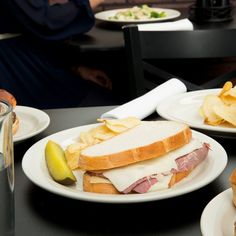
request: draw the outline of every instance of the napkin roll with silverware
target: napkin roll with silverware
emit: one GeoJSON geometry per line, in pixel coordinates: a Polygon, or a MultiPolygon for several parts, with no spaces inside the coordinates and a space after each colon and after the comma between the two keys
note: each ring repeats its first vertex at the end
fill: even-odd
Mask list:
{"type": "Polygon", "coordinates": [[[162,84],[145,94],[133,100],[107,112],[101,115],[101,118],[112,119],[121,119],[127,117],[133,116],[138,118],[141,119],[141,120],[155,112],[156,106],[163,100],[173,95],[183,93],[187,91],[187,89],[184,83],[179,80],[175,78],[173,78],[162,84]]]}

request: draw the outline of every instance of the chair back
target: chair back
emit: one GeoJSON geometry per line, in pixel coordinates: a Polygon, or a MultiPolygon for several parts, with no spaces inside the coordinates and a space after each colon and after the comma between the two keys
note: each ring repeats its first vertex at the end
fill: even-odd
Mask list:
{"type": "Polygon", "coordinates": [[[236,55],[236,46],[232,48],[236,38],[236,31],[234,30],[226,33],[231,35],[231,37],[224,38],[224,45],[222,39],[224,33],[220,30],[215,29],[209,30],[177,31],[139,31],[138,26],[136,25],[128,25],[123,27],[125,46],[125,50],[129,75],[129,82],[128,84],[131,98],[134,98],[143,94],[149,89],[153,88],[156,84],[147,81],[144,75],[145,69],[158,78],[163,80],[167,80],[174,77],[178,78],[184,82],[189,90],[201,89],[204,87],[192,83],[167,72],[148,63],[147,60],[158,59],[204,59],[228,57],[232,57],[236,55]]]}

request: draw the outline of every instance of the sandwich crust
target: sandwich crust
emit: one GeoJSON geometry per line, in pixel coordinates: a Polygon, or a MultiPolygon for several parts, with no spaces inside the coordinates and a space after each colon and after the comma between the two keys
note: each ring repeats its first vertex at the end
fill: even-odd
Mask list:
{"type": "Polygon", "coordinates": [[[108,155],[98,156],[92,156],[92,157],[85,155],[82,153],[80,154],[79,163],[80,168],[87,170],[101,170],[110,169],[123,166],[134,163],[146,160],[159,157],[186,144],[190,142],[192,135],[191,129],[186,124],[183,129],[179,132],[165,139],[152,143],[148,145],[127,150],[115,153],[112,153],[108,155]]]}
{"type": "Polygon", "coordinates": [[[234,169],[229,178],[229,181],[231,185],[233,193],[233,202],[236,208],[236,169],[234,169]]]}
{"type": "Polygon", "coordinates": [[[3,89],[0,89],[0,97],[1,99],[6,101],[11,104],[11,105],[14,109],[16,106],[16,102],[17,104],[15,97],[9,92],[3,89]]]}
{"type": "Polygon", "coordinates": [[[112,183],[91,183],[91,176],[89,174],[85,173],[84,172],[83,179],[83,191],[88,192],[98,193],[109,194],[119,194],[119,193],[112,183]]]}
{"type": "MultiPolygon", "coordinates": [[[[17,102],[14,96],[9,92],[4,89],[0,89],[0,96],[1,100],[5,100],[7,102],[11,105],[13,109],[16,107],[17,102]]],[[[13,118],[12,131],[13,135],[16,133],[19,127],[19,118],[17,117],[15,112],[13,110],[13,118]]]]}

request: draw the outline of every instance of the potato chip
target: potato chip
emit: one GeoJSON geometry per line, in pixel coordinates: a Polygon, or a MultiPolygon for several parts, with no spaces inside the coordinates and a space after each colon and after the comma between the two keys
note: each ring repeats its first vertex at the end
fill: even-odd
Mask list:
{"type": "Polygon", "coordinates": [[[204,99],[204,101],[201,107],[200,108],[200,112],[204,118],[204,122],[211,125],[218,125],[222,122],[222,118],[219,116],[215,114],[214,109],[213,111],[214,106],[218,106],[222,104],[224,104],[223,103],[220,98],[216,95],[207,95],[204,99]]]}
{"type": "Polygon", "coordinates": [[[105,125],[101,125],[95,128],[88,132],[91,132],[93,137],[94,138],[100,140],[98,141],[103,141],[113,137],[117,134],[115,133],[109,129],[105,125]]]}
{"type": "Polygon", "coordinates": [[[232,89],[233,85],[231,81],[227,81],[224,85],[219,95],[220,98],[223,94],[231,89],[232,89]]]}
{"type": "Polygon", "coordinates": [[[68,145],[66,150],[71,153],[73,153],[81,150],[87,147],[88,145],[84,143],[78,142],[79,143],[75,143],[68,145]]]}
{"type": "Polygon", "coordinates": [[[101,142],[102,141],[103,141],[107,140],[115,136],[116,134],[114,132],[111,132],[107,133],[98,133],[94,135],[96,136],[93,136],[101,142]]]}
{"type": "Polygon", "coordinates": [[[228,105],[235,104],[236,104],[236,87],[233,88],[227,91],[223,94],[222,94],[221,98],[224,103],[228,105]]]}
{"type": "Polygon", "coordinates": [[[232,82],[228,81],[224,84],[224,85],[219,95],[218,96],[214,95],[207,95],[204,100],[202,105],[199,110],[200,114],[204,119],[204,122],[211,125],[219,125],[221,124],[235,126],[236,120],[236,86],[233,87],[233,86],[232,82]]]}
{"type": "Polygon", "coordinates": [[[216,115],[217,115],[234,126],[236,127],[236,104],[233,104],[229,106],[222,104],[217,106],[216,107],[215,105],[213,109],[216,115]]]}
{"type": "Polygon", "coordinates": [[[67,147],[65,151],[65,155],[67,162],[68,166],[73,170],[79,167],[78,165],[79,161],[79,158],[81,150],[87,147],[89,145],[82,143],[75,143],[68,146],[67,147]]]}
{"type": "Polygon", "coordinates": [[[81,132],[80,135],[80,141],[83,143],[88,145],[88,146],[96,144],[97,142],[93,136],[92,133],[88,132],[81,132]]]}
{"type": "Polygon", "coordinates": [[[199,113],[201,116],[201,117],[205,119],[206,118],[205,114],[203,110],[203,104],[199,109],[199,113]]]}
{"type": "Polygon", "coordinates": [[[134,117],[127,117],[129,118],[119,119],[98,119],[98,121],[103,122],[104,122],[107,127],[112,131],[116,133],[121,133],[140,124],[141,122],[138,118],[134,117]]]}

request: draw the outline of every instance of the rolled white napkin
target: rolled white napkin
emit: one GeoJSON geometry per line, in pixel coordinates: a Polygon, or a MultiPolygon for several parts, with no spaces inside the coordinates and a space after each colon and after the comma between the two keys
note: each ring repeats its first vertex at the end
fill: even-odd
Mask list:
{"type": "Polygon", "coordinates": [[[187,30],[193,30],[193,24],[187,18],[172,22],[153,23],[147,24],[141,24],[137,25],[140,32],[141,31],[170,31],[187,30]]]}
{"type": "Polygon", "coordinates": [[[7,39],[19,36],[21,34],[16,34],[6,33],[2,33],[4,34],[0,34],[0,40],[7,39]]]}
{"type": "Polygon", "coordinates": [[[160,101],[161,102],[164,99],[173,95],[183,93],[187,91],[187,89],[184,83],[177,79],[173,78],[162,84],[145,94],[133,100],[107,112],[101,115],[101,118],[118,119],[119,119],[127,117],[132,116],[136,117],[142,120],[144,118],[155,112],[156,107],[160,101]]]}

